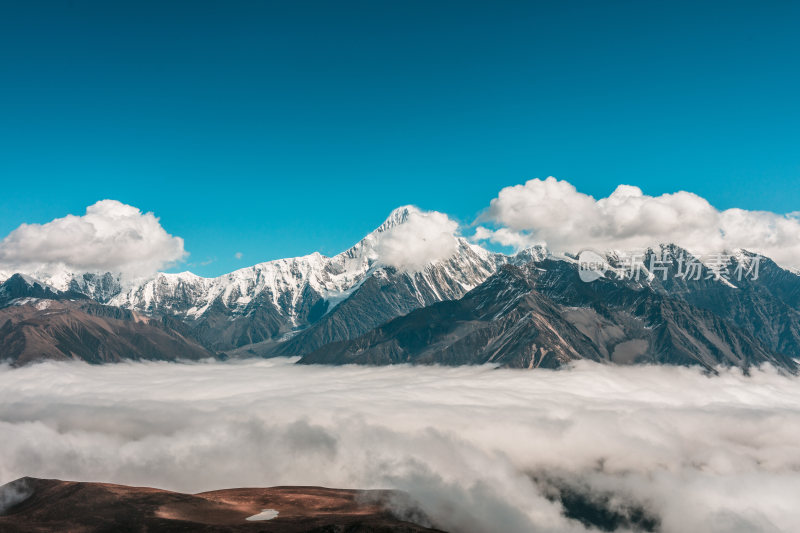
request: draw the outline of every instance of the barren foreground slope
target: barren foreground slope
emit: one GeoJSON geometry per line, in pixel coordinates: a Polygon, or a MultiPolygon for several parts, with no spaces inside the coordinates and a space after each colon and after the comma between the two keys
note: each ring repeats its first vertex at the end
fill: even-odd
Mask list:
{"type": "Polygon", "coordinates": [[[243,488],[192,494],[186,494],[151,488],[133,487],[111,484],[22,478],[0,488],[0,530],[4,532],[141,532],[145,531],[260,532],[404,532],[411,533],[436,531],[398,518],[390,509],[403,500],[404,494],[390,491],[363,491],[308,487],[243,488]]]}

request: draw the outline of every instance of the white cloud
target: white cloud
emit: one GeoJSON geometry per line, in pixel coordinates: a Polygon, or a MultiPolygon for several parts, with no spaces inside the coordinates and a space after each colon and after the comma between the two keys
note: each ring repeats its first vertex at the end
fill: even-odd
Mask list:
{"type": "Polygon", "coordinates": [[[458,245],[456,234],[458,230],[458,223],[450,219],[446,214],[434,211],[425,212],[413,207],[407,207],[408,213],[406,220],[381,234],[376,247],[376,251],[382,263],[402,270],[415,271],[421,270],[429,263],[449,258],[456,252],[458,245]]]}
{"type": "Polygon", "coordinates": [[[576,252],[583,248],[630,250],[665,243],[675,243],[698,255],[742,248],[768,256],[784,266],[800,268],[800,221],[796,216],[739,209],[718,210],[702,197],[685,191],[657,196],[646,195],[637,187],[622,184],[608,197],[597,200],[591,196],[580,192],[570,183],[550,177],[544,180],[534,179],[520,185],[504,188],[491,203],[485,218],[497,225],[496,229],[478,228],[476,238],[519,248],[536,244],[546,244],[555,252],[576,252]]]}
{"type": "Polygon", "coordinates": [[[130,363],[97,367],[72,363],[46,363],[13,370],[0,367],[0,430],[4,447],[0,459],[0,484],[24,476],[116,482],[195,492],[225,487],[295,484],[408,490],[442,529],[467,533],[549,531],[584,532],[583,526],[564,517],[561,506],[544,498],[531,474],[545,474],[595,494],[612,494],[612,505],[637,504],[660,520],[662,532],[799,531],[800,459],[796,453],[800,433],[800,382],[767,369],[745,377],[738,370],[722,370],[718,377],[708,377],[696,369],[669,367],[610,367],[582,361],[567,371],[525,371],[483,368],[394,367],[384,368],[295,366],[284,360],[254,360],[198,364],[130,363]]]}
{"type": "Polygon", "coordinates": [[[76,272],[114,272],[133,279],[148,276],[170,264],[182,260],[186,255],[183,239],[168,234],[153,213],[143,213],[135,207],[113,200],[102,200],[88,207],[84,216],[68,215],[44,224],[23,224],[14,230],[0,242],[0,270],[52,275],[65,270],[76,272]]]}

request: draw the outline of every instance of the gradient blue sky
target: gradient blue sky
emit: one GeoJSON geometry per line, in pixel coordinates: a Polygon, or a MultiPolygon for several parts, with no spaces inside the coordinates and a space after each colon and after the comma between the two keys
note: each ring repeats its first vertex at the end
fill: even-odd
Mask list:
{"type": "Polygon", "coordinates": [[[685,189],[703,195],[716,206],[791,212],[800,208],[800,2],[386,2],[241,2],[75,2],[3,2],[0,7],[0,237],[23,222],[45,222],[68,213],[79,214],[98,199],[111,198],[157,213],[168,232],[185,237],[191,270],[209,276],[264,260],[318,251],[337,254],[381,222],[392,208],[408,202],[470,222],[504,186],[553,175],[596,197],[606,196],[620,183],[635,184],[651,195],[685,189]]]}

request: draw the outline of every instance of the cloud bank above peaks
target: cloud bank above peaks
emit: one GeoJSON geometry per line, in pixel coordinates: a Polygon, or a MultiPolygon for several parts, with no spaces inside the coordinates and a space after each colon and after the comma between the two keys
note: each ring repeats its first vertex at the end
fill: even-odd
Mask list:
{"type": "Polygon", "coordinates": [[[75,272],[116,272],[129,279],[146,277],[175,262],[182,260],[186,255],[183,239],[167,233],[153,213],[142,213],[138,208],[113,200],[102,200],[88,207],[82,216],[68,215],[44,224],[22,224],[0,242],[0,270],[12,272],[40,273],[52,275],[65,270],[75,272]]]}
{"type": "Polygon", "coordinates": [[[447,259],[455,253],[458,247],[457,234],[459,225],[445,214],[437,211],[423,211],[411,205],[394,211],[401,212],[406,216],[380,235],[375,250],[381,263],[406,271],[419,271],[432,262],[447,259]]]}
{"type": "Polygon", "coordinates": [[[583,248],[630,250],[665,243],[675,243],[698,255],[742,248],[768,256],[784,266],[800,268],[800,221],[797,216],[739,209],[718,210],[702,197],[685,191],[655,196],[646,195],[638,187],[620,184],[609,197],[598,199],[580,192],[569,182],[550,177],[544,180],[534,179],[523,184],[504,188],[491,203],[482,220],[495,224],[494,228],[478,227],[475,238],[518,248],[544,243],[555,252],[576,252],[583,248]]]}
{"type": "MultiPolygon", "coordinates": [[[[635,186],[620,185],[608,197],[597,199],[579,191],[569,182],[550,177],[544,180],[534,179],[519,185],[503,188],[480,219],[473,240],[500,244],[518,249],[542,243],[554,252],[576,252],[584,248],[630,250],[665,243],[674,243],[700,255],[742,248],[768,256],[783,266],[800,269],[800,215],[736,209],[718,210],[702,197],[685,191],[651,197],[635,186]]],[[[0,276],[21,272],[54,282],[60,273],[115,272],[131,282],[147,278],[181,260],[186,256],[183,239],[167,233],[155,215],[114,200],[102,200],[88,207],[82,216],[68,215],[44,224],[22,224],[0,241],[0,276]]],[[[395,210],[381,229],[368,236],[370,260],[405,271],[418,272],[430,264],[450,258],[458,251],[461,226],[445,213],[407,206],[395,210]]],[[[241,260],[243,256],[237,252],[234,259],[241,260]]]]}

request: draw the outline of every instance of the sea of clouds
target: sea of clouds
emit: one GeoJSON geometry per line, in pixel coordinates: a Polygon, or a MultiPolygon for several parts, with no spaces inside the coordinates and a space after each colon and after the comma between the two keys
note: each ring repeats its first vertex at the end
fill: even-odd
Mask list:
{"type": "Polygon", "coordinates": [[[24,476],[114,482],[193,492],[230,487],[290,485],[401,489],[407,491],[439,528],[460,532],[587,531],[583,523],[566,517],[563,506],[548,487],[565,487],[623,517],[634,509],[652,518],[663,532],[721,531],[800,531],[800,381],[767,368],[744,377],[739,370],[724,370],[712,377],[693,369],[669,367],[610,367],[582,361],[563,371],[498,370],[486,367],[310,367],[293,365],[291,359],[194,364],[132,363],[97,366],[75,363],[43,363],[19,369],[0,367],[0,484],[24,476]]]}

